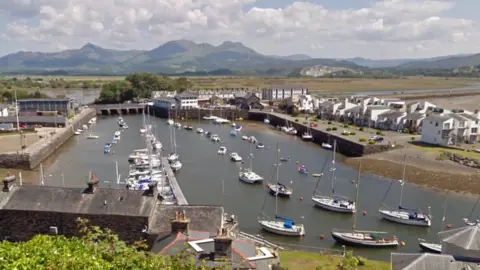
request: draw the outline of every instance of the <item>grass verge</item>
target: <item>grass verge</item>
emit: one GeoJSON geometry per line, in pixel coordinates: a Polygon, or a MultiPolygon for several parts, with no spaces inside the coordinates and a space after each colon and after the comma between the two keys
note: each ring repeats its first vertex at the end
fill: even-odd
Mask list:
{"type": "MultiPolygon", "coordinates": [[[[281,265],[291,270],[337,270],[339,264],[343,258],[338,256],[327,255],[323,255],[316,253],[296,251],[280,251],[281,265]]],[[[365,265],[361,266],[357,266],[357,270],[386,270],[390,269],[390,263],[377,261],[367,261],[365,265]]]]}

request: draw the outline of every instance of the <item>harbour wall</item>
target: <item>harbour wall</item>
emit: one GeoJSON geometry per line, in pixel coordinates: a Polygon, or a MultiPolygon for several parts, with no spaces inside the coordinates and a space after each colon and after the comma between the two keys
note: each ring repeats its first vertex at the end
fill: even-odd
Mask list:
{"type": "Polygon", "coordinates": [[[42,139],[27,148],[23,153],[15,152],[9,152],[0,154],[0,167],[5,168],[28,169],[33,169],[39,165],[44,160],[52,154],[59,148],[69,139],[73,136],[76,129],[80,128],[92,118],[96,116],[96,111],[93,109],[85,109],[71,121],[67,127],[60,129],[54,134],[47,138],[42,139]]]}
{"type": "MultiPolygon", "coordinates": [[[[179,118],[195,120],[201,119],[206,116],[210,116],[211,115],[230,120],[240,118],[247,119],[249,114],[247,110],[229,109],[212,109],[214,110],[206,109],[180,109],[176,110],[170,110],[170,118],[175,118],[175,114],[179,118]]],[[[147,111],[152,115],[165,119],[169,117],[169,113],[167,108],[164,108],[152,106],[147,106],[147,111]]]]}
{"type": "MultiPolygon", "coordinates": [[[[337,151],[348,157],[360,157],[366,155],[392,150],[392,146],[386,143],[373,145],[354,141],[351,140],[346,137],[342,137],[337,134],[317,129],[318,128],[310,128],[310,131],[313,137],[313,142],[321,145],[323,142],[330,142],[330,145],[335,140],[337,144],[337,151]]],[[[280,126],[284,125],[287,119],[277,114],[271,114],[267,112],[257,111],[250,111],[248,115],[248,120],[257,121],[263,121],[268,116],[271,125],[275,126],[279,125],[280,126]]],[[[297,136],[301,136],[305,132],[307,132],[309,126],[298,122],[291,121],[290,123],[297,131],[297,136]]],[[[395,148],[396,149],[402,146],[396,145],[395,148]]]]}

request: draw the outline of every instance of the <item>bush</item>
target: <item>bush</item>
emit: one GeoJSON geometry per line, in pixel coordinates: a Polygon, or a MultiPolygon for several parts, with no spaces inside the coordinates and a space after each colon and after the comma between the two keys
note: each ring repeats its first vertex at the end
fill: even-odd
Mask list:
{"type": "Polygon", "coordinates": [[[346,124],[342,127],[347,128],[349,127],[348,124],[346,124]]]}
{"type": "Polygon", "coordinates": [[[333,127],[332,130],[335,131],[337,130],[337,127],[333,127]]]}
{"type": "Polygon", "coordinates": [[[367,259],[364,258],[360,256],[356,256],[356,257],[358,261],[358,266],[365,266],[367,263],[368,262],[367,259]]]}
{"type": "Polygon", "coordinates": [[[299,122],[299,120],[297,119],[295,119],[295,122],[299,122]]]}
{"type": "Polygon", "coordinates": [[[317,118],[312,121],[317,122],[318,122],[318,119],[317,118]]]}
{"type": "Polygon", "coordinates": [[[411,138],[412,141],[416,139],[415,138],[413,135],[411,138]]]}
{"type": "Polygon", "coordinates": [[[350,132],[350,135],[356,135],[356,132],[350,132]]]}
{"type": "Polygon", "coordinates": [[[342,132],[342,135],[347,136],[351,135],[349,134],[351,133],[344,131],[346,132],[342,132]]]}
{"type": "Polygon", "coordinates": [[[331,131],[332,129],[331,128],[327,128],[326,131],[331,131]]]}
{"type": "Polygon", "coordinates": [[[377,130],[376,135],[383,136],[384,136],[384,133],[380,131],[378,131],[377,130]]]}
{"type": "Polygon", "coordinates": [[[410,130],[408,128],[404,128],[402,132],[405,133],[410,133],[410,130]]]}
{"type": "Polygon", "coordinates": [[[369,140],[369,142],[368,143],[373,145],[374,144],[376,143],[375,140],[369,140]]]}
{"type": "Polygon", "coordinates": [[[364,131],[364,129],[365,128],[361,127],[360,126],[359,131],[364,131]]]}
{"type": "Polygon", "coordinates": [[[327,124],[330,125],[333,123],[330,121],[328,121],[327,124]]]}
{"type": "Polygon", "coordinates": [[[368,140],[366,138],[362,137],[360,137],[359,140],[359,142],[365,142],[368,140]]]}

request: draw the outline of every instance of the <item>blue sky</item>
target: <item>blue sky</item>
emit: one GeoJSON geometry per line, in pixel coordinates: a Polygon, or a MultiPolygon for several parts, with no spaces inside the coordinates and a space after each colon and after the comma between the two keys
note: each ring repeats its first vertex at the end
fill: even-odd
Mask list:
{"type": "Polygon", "coordinates": [[[302,1],[280,0],[208,0],[196,1],[161,0],[157,1],[145,0],[130,1],[126,0],[104,1],[100,0],[48,0],[36,1],[0,0],[0,56],[20,50],[55,51],[70,48],[79,48],[88,41],[107,48],[130,49],[151,49],[170,40],[181,39],[218,44],[227,40],[241,42],[261,53],[283,55],[303,53],[316,57],[328,57],[337,58],[360,57],[389,59],[394,58],[418,58],[454,54],[480,52],[480,34],[479,17],[476,13],[480,8],[480,0],[320,0],[302,1]]]}

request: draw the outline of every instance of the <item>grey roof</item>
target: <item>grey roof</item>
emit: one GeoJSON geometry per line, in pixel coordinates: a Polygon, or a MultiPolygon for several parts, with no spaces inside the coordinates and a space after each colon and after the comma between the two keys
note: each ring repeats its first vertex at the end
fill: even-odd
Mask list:
{"type": "MultiPolygon", "coordinates": [[[[64,116],[57,116],[56,120],[54,116],[41,116],[34,115],[30,116],[18,116],[20,124],[25,123],[38,123],[55,124],[53,123],[61,124],[65,123],[66,120],[64,116]]],[[[0,123],[17,123],[16,116],[7,116],[5,117],[0,117],[0,123]]]]}
{"type": "Polygon", "coordinates": [[[64,213],[87,214],[119,215],[122,216],[149,216],[155,201],[155,197],[151,197],[143,196],[144,191],[131,191],[124,189],[96,189],[93,194],[84,194],[84,188],[68,188],[28,185],[20,186],[16,185],[8,192],[9,198],[3,207],[6,210],[20,210],[46,212],[59,212],[64,213]]]}
{"type": "Polygon", "coordinates": [[[408,114],[406,118],[408,120],[419,120],[426,117],[426,114],[422,113],[415,112],[408,114]]]}
{"type": "Polygon", "coordinates": [[[335,104],[335,102],[331,101],[323,101],[325,102],[321,102],[319,105],[319,107],[325,107],[335,104]]]}
{"type": "Polygon", "coordinates": [[[452,255],[444,254],[429,254],[431,253],[415,254],[392,253],[391,260],[392,270],[461,270],[478,269],[480,268],[477,264],[473,263],[468,263],[456,261],[452,255]]]}
{"type": "Polygon", "coordinates": [[[293,85],[273,85],[269,88],[272,89],[306,89],[305,87],[296,85],[297,86],[293,85]]]}
{"type": "Polygon", "coordinates": [[[472,226],[467,226],[455,229],[439,232],[439,236],[443,242],[451,244],[466,250],[480,251],[480,223],[472,226]]]}
{"type": "Polygon", "coordinates": [[[252,97],[253,96],[258,98],[255,93],[250,92],[246,94],[243,98],[248,99],[252,97]]]}
{"type": "Polygon", "coordinates": [[[449,116],[450,116],[456,120],[459,121],[466,121],[467,119],[459,114],[451,113],[453,114],[449,114],[449,116]]]}
{"type": "Polygon", "coordinates": [[[368,105],[368,107],[366,108],[373,109],[390,109],[390,107],[381,105],[368,105]]]}
{"type": "Polygon", "coordinates": [[[389,111],[379,114],[379,116],[387,117],[391,118],[395,118],[395,119],[397,118],[405,115],[405,112],[395,111],[397,110],[392,110],[390,111],[389,111]]]}
{"type": "Polygon", "coordinates": [[[154,217],[149,226],[149,232],[155,233],[170,232],[171,228],[170,221],[175,215],[176,211],[184,210],[187,218],[190,219],[189,229],[194,230],[216,233],[217,228],[221,227],[223,220],[224,211],[222,206],[199,206],[189,205],[187,206],[171,206],[157,207],[153,215],[154,217]]]}
{"type": "Polygon", "coordinates": [[[433,121],[444,122],[452,118],[450,114],[445,115],[431,114],[425,118],[425,120],[429,120],[433,121]]]}
{"type": "Polygon", "coordinates": [[[475,114],[471,115],[473,114],[462,113],[457,114],[459,115],[473,121],[478,121],[480,120],[475,114]]]}
{"type": "Polygon", "coordinates": [[[18,103],[26,102],[30,102],[35,101],[39,102],[50,101],[59,101],[68,102],[73,100],[69,98],[33,98],[31,99],[21,99],[16,102],[20,102],[18,103]]]}
{"type": "Polygon", "coordinates": [[[0,104],[0,110],[2,110],[9,107],[8,106],[7,104],[6,104],[0,104]]]}
{"type": "Polygon", "coordinates": [[[174,96],[177,97],[194,97],[194,98],[198,97],[198,95],[190,92],[185,91],[185,92],[180,93],[174,96]]]}
{"type": "Polygon", "coordinates": [[[346,111],[343,112],[347,113],[351,113],[349,112],[355,113],[359,113],[362,107],[359,105],[354,107],[344,110],[346,111]]]}

